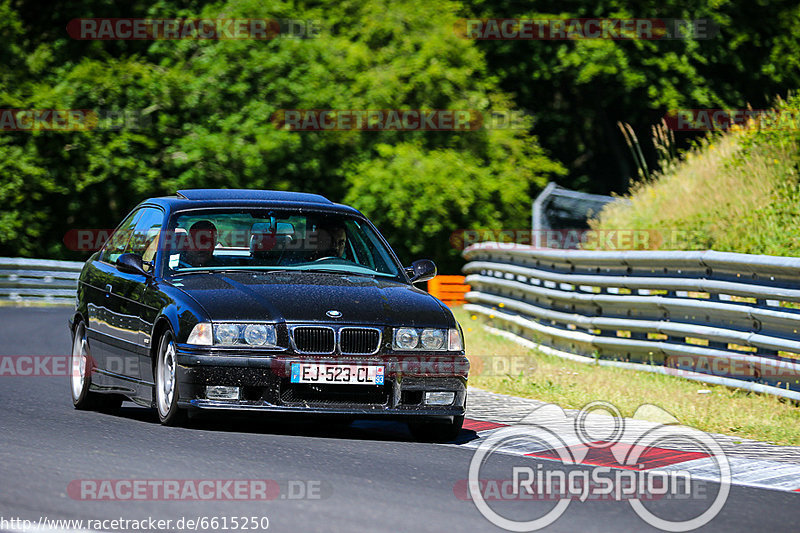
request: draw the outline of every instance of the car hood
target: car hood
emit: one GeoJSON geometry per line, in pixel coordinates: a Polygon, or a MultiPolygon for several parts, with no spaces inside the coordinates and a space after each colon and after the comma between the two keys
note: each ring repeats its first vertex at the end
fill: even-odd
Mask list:
{"type": "Polygon", "coordinates": [[[292,271],[272,273],[246,272],[197,273],[171,278],[171,284],[187,293],[205,309],[211,320],[311,322],[325,322],[388,325],[394,324],[447,327],[454,325],[453,317],[440,302],[424,291],[400,282],[358,275],[318,273],[292,271]],[[334,320],[325,314],[330,310],[341,311],[342,317],[334,320]]]}

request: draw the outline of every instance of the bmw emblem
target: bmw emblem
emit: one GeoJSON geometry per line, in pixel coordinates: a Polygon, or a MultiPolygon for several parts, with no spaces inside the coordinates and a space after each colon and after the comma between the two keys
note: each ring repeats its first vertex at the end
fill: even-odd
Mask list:
{"type": "Polygon", "coordinates": [[[340,318],[342,317],[342,313],[340,311],[336,310],[330,310],[326,312],[326,315],[331,318],[340,318]]]}

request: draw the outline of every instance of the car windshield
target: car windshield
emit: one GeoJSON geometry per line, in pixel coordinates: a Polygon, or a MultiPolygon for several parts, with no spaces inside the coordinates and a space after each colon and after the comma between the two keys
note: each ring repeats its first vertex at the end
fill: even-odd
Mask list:
{"type": "Polygon", "coordinates": [[[164,239],[166,270],[168,275],[214,270],[255,270],[318,271],[396,277],[399,271],[387,247],[367,223],[360,219],[341,214],[253,209],[204,209],[175,213],[164,239]]]}

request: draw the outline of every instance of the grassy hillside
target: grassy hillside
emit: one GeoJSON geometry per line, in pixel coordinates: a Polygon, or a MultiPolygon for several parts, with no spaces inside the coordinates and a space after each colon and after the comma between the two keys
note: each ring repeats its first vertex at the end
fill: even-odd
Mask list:
{"type": "Polygon", "coordinates": [[[681,157],[659,174],[635,184],[627,196],[631,204],[616,203],[608,205],[591,224],[593,229],[606,230],[618,229],[655,230],[668,237],[661,248],[674,249],[702,249],[776,255],[800,255],[800,187],[798,183],[800,156],[800,98],[794,97],[778,103],[775,115],[722,134],[711,135],[681,157]]]}

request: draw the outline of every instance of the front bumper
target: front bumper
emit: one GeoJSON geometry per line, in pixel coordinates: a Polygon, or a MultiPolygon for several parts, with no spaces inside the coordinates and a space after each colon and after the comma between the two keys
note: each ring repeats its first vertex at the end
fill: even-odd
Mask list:
{"type": "Polygon", "coordinates": [[[203,409],[347,415],[369,418],[402,417],[450,417],[463,415],[465,411],[466,391],[469,362],[463,354],[436,354],[315,357],[283,353],[271,354],[252,352],[245,354],[215,349],[212,355],[209,351],[179,344],[177,356],[178,364],[179,406],[203,409]],[[305,362],[382,365],[385,373],[384,385],[310,385],[292,384],[289,379],[291,363],[305,362]],[[206,398],[207,386],[239,387],[241,397],[237,400],[219,400],[206,398]],[[425,392],[454,392],[454,401],[449,405],[426,405],[425,392]]]}

